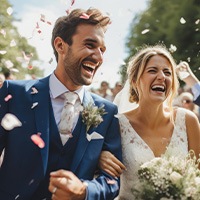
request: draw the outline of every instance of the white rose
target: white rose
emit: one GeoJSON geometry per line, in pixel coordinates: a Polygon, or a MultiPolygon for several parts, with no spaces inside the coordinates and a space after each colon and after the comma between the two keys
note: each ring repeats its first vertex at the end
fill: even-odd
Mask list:
{"type": "Polygon", "coordinates": [[[182,177],[182,175],[177,172],[173,171],[175,172],[172,172],[170,175],[170,180],[173,182],[171,183],[178,184],[179,183],[182,177]]]}

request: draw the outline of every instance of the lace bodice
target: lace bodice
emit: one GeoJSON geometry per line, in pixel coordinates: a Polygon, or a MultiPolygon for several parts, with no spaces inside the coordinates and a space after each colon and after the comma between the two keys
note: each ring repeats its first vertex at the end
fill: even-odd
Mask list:
{"type": "MultiPolygon", "coordinates": [[[[124,200],[134,200],[133,193],[130,191],[135,187],[137,187],[138,180],[137,173],[139,166],[145,162],[149,161],[154,158],[155,158],[154,154],[150,148],[135,131],[129,122],[129,120],[122,114],[118,114],[121,129],[122,147],[123,157],[123,161],[127,169],[121,176],[121,182],[120,193],[117,199],[124,200]]],[[[165,153],[170,149],[170,153],[173,153],[173,155],[180,155],[180,153],[187,156],[188,150],[188,143],[186,130],[185,119],[185,110],[180,108],[176,112],[175,124],[172,136],[167,149],[165,153]]]]}

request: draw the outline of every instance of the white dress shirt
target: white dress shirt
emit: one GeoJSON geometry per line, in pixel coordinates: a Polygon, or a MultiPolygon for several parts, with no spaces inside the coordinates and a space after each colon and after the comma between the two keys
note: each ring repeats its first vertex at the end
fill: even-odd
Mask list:
{"type": "MultiPolygon", "coordinates": [[[[60,122],[61,118],[61,114],[64,104],[64,96],[63,94],[68,91],[69,91],[57,78],[53,72],[50,76],[49,82],[50,94],[51,101],[54,115],[57,127],[60,122]]],[[[82,86],[79,90],[73,91],[78,94],[79,97],[75,104],[75,108],[79,106],[82,104],[84,93],[85,88],[83,87],[82,86]]],[[[78,120],[79,114],[78,112],[75,112],[74,122],[73,125],[73,129],[72,129],[73,131],[78,120]]],[[[67,140],[68,139],[64,137],[67,137],[61,134],[60,135],[63,143],[64,145],[67,140]]]]}

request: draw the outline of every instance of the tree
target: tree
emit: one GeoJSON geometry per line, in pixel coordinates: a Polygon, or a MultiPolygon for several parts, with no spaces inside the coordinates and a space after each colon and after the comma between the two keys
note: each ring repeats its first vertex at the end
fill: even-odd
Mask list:
{"type": "MultiPolygon", "coordinates": [[[[170,51],[178,64],[181,60],[185,60],[189,62],[191,67],[198,78],[200,78],[200,72],[198,69],[200,65],[200,11],[199,0],[167,0],[163,1],[159,0],[150,0],[148,3],[147,9],[142,13],[135,16],[130,26],[130,34],[127,40],[126,45],[129,56],[126,58],[125,62],[127,63],[131,56],[135,54],[140,47],[146,45],[153,45],[161,43],[165,45],[170,51]]],[[[122,65],[120,70],[122,75],[122,80],[126,79],[125,73],[127,64],[123,66],[122,65]]]]}
{"type": "Polygon", "coordinates": [[[11,11],[12,7],[8,0],[1,0],[0,15],[0,22],[1,20],[0,29],[0,72],[5,73],[3,72],[14,71],[18,71],[21,73],[16,73],[16,77],[20,79],[24,79],[26,74],[34,74],[38,76],[43,76],[43,71],[36,67],[34,65],[34,62],[38,61],[38,56],[36,51],[34,47],[28,44],[27,39],[23,37],[21,37],[13,23],[15,21],[14,17],[10,14],[9,15],[9,11],[11,11]],[[30,66],[34,66],[33,67],[30,68],[30,66]]]}

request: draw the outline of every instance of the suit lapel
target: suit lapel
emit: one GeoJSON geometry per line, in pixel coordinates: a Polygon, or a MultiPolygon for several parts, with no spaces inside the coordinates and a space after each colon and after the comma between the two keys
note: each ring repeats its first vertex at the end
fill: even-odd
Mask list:
{"type": "MultiPolygon", "coordinates": [[[[81,123],[76,124],[80,126],[81,126],[81,131],[77,145],[77,146],[73,161],[72,162],[71,169],[74,173],[75,172],[84,155],[86,150],[89,143],[89,142],[86,137],[86,127],[82,122],[82,117],[80,114],[79,121],[81,120],[81,123]]],[[[83,106],[86,106],[88,103],[93,102],[94,104],[94,101],[91,95],[88,91],[85,91],[84,97],[83,100],[83,106]]]]}
{"type": "Polygon", "coordinates": [[[49,92],[49,77],[46,77],[46,78],[39,80],[37,84],[33,85],[32,88],[35,88],[38,92],[39,93],[32,94],[33,105],[35,104],[37,105],[33,108],[35,113],[36,126],[38,134],[39,133],[41,133],[41,137],[45,144],[45,148],[41,148],[41,154],[43,163],[44,173],[45,174],[47,167],[48,156],[49,142],[49,108],[50,99],[49,92]]]}

